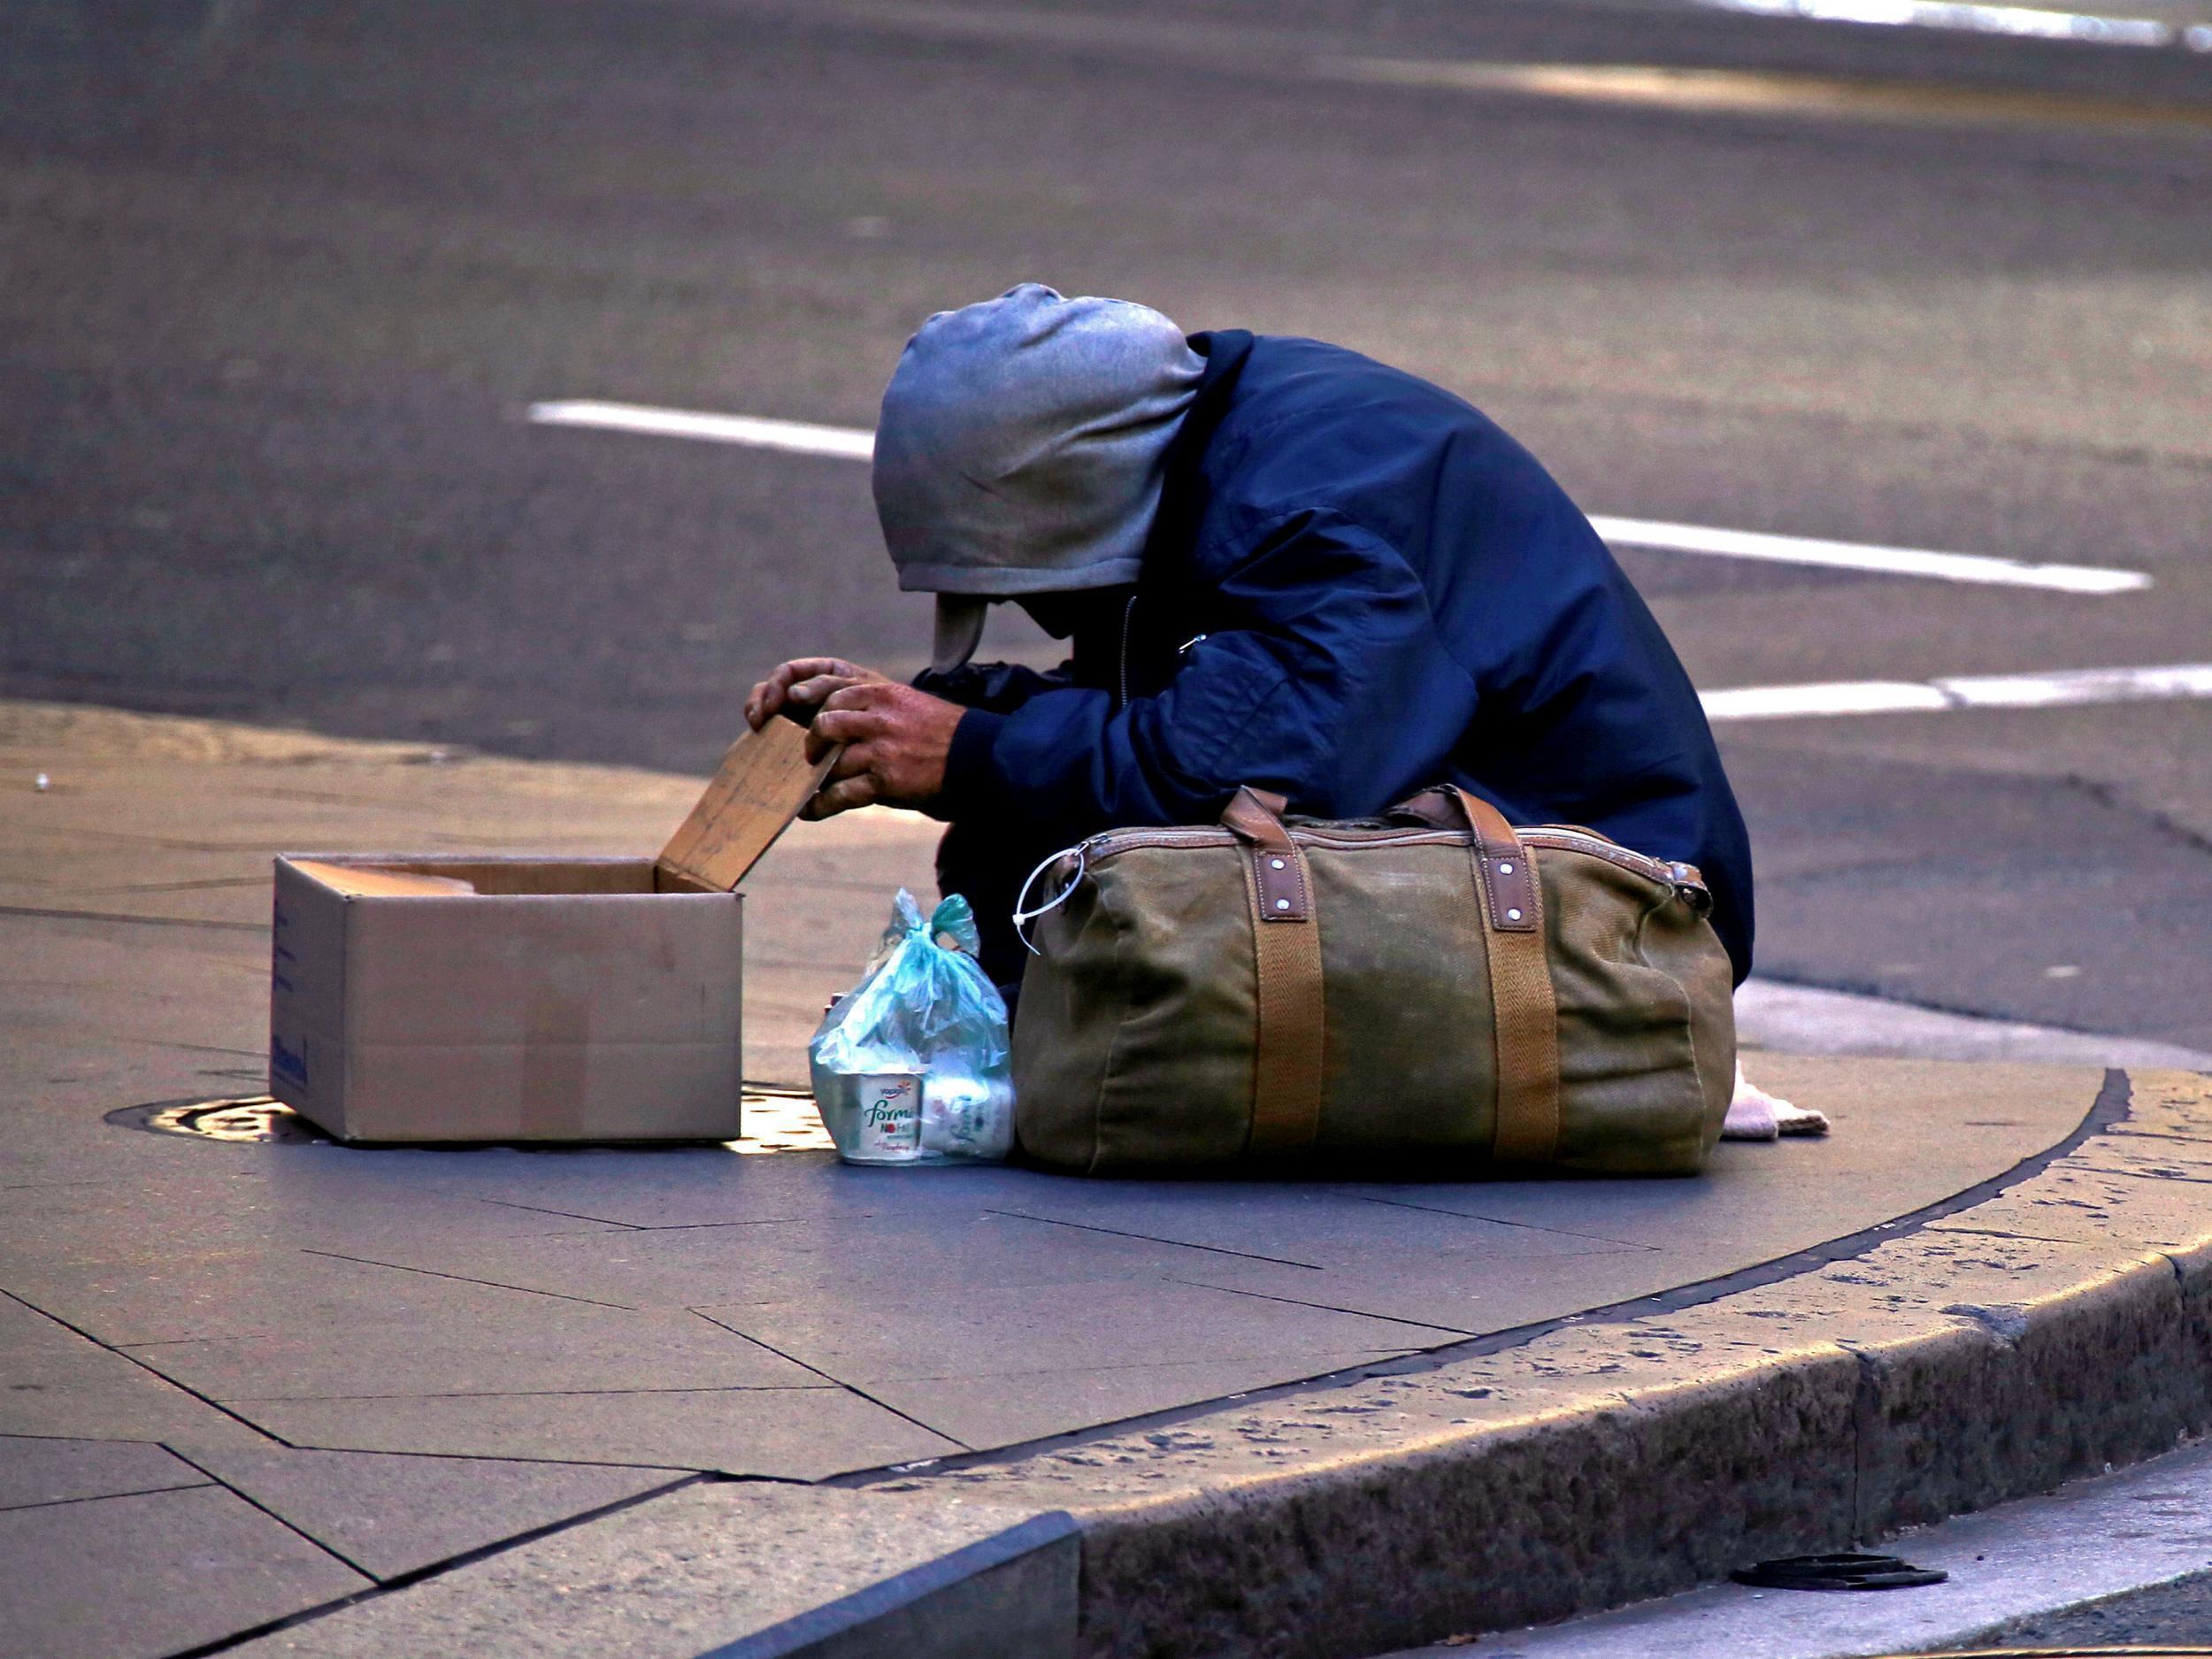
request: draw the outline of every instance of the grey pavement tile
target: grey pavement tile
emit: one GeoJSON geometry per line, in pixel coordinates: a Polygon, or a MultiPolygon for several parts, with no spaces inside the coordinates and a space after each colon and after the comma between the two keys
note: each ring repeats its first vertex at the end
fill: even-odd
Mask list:
{"type": "Polygon", "coordinates": [[[439,1162],[417,1179],[490,1202],[534,1206],[553,1216],[580,1216],[644,1228],[728,1226],[866,1214],[986,1207],[1003,1195],[1064,1183],[1064,1179],[996,1166],[886,1170],[842,1165],[826,1152],[738,1156],[719,1148],[672,1148],[652,1151],[580,1148],[549,1154],[533,1150],[502,1159],[463,1153],[418,1155],[439,1162]]]}
{"type": "Polygon", "coordinates": [[[264,1438],[231,1416],[10,1297],[0,1296],[0,1435],[224,1445],[265,1444],[264,1438]]]}
{"type": "Polygon", "coordinates": [[[175,1488],[208,1483],[208,1476],[157,1446],[146,1442],[0,1436],[0,1509],[175,1488]]]}
{"type": "Polygon", "coordinates": [[[1448,1332],[1202,1286],[1158,1281],[977,1287],[920,1302],[892,1293],[703,1310],[712,1317],[916,1416],[947,1434],[973,1445],[997,1444],[1197,1401],[1452,1340],[1448,1332]]]}
{"type": "Polygon", "coordinates": [[[1404,1351],[1316,1350],[1272,1358],[1160,1364],[1133,1363],[1038,1377],[997,1375],[979,1379],[902,1379],[871,1385],[870,1393],[894,1408],[982,1451],[1106,1425],[1148,1414],[1202,1405],[1258,1389],[1378,1363],[1404,1351]]]}
{"type": "Polygon", "coordinates": [[[403,1655],[529,1655],[531,1659],[666,1659],[717,1650],[782,1621],[971,1545],[1029,1518],[1026,1509],[954,1499],[754,1483],[714,1483],[662,1496],[239,1647],[235,1659],[399,1659],[403,1655]]]}
{"type": "Polygon", "coordinates": [[[237,1166],[224,1170],[188,1169],[152,1171],[147,1179],[36,1187],[14,1195],[0,1212],[0,1276],[10,1261],[42,1258],[142,1260],[165,1252],[316,1248],[358,1250],[395,1240],[470,1242],[475,1240],[615,1231],[609,1224],[570,1218],[457,1196],[416,1192],[394,1183],[368,1184],[317,1157],[335,1148],[242,1146],[228,1149],[237,1166]]]}
{"type": "Polygon", "coordinates": [[[1076,1184],[1008,1201],[1000,1210],[1050,1225],[1097,1229],[1233,1255],[1355,1272],[1379,1258],[1401,1260],[1463,1252],[1501,1260],[1589,1254],[1644,1248],[1584,1233],[1489,1220],[1466,1210],[1432,1206],[1379,1208],[1354,1190],[1317,1186],[1169,1183],[1076,1184]]]}
{"type": "Polygon", "coordinates": [[[138,1256],[79,1261],[10,1262],[1,1284],[104,1340],[122,1348],[194,1340],[252,1337],[358,1325],[433,1326],[503,1317],[512,1308],[549,1300],[538,1292],[473,1279],[449,1247],[433,1245],[421,1249],[421,1267],[403,1269],[341,1255],[295,1248],[166,1252],[150,1243],[138,1256]]]}
{"type": "Polygon", "coordinates": [[[820,1380],[804,1369],[680,1308],[626,1311],[511,1293],[496,1304],[455,1317],[380,1320],[367,1308],[358,1320],[328,1319],[300,1328],[244,1339],[178,1341],[129,1348],[130,1356],[210,1399],[223,1401],[605,1391],[813,1386],[820,1380]]]}
{"type": "Polygon", "coordinates": [[[802,1294],[834,1301],[879,1291],[914,1295],[993,1286],[1083,1283],[1199,1270],[1214,1259],[1209,1251],[1079,1228],[1057,1227],[964,1206],[774,1223],[751,1227],[683,1229],[487,1243],[451,1254],[426,1249],[392,1251],[386,1260],[409,1265],[440,1263],[502,1283],[631,1306],[787,1300],[802,1294]]]}
{"type": "Polygon", "coordinates": [[[1724,1243],[1706,1250],[1607,1249],[1547,1256],[1492,1256],[1474,1246],[1395,1257],[1379,1250],[1350,1268],[1317,1271],[1220,1255],[1187,1277],[1194,1282],[1437,1327],[1428,1347],[1449,1341],[1452,1333],[1488,1334],[1666,1290],[1711,1271],[1723,1271],[1743,1265],[1740,1252],[1724,1243]]]}
{"type": "Polygon", "coordinates": [[[196,1454],[200,1468],[380,1581],[643,1494],[684,1478],[683,1471],[435,1456],[274,1448],[196,1454]]]}
{"type": "Polygon", "coordinates": [[[50,1659],[146,1659],[204,1643],[369,1587],[371,1581],[228,1491],[212,1486],[0,1512],[0,1653],[50,1659]]]}
{"type": "Polygon", "coordinates": [[[937,1455],[959,1449],[953,1442],[841,1387],[495,1395],[257,1402],[239,1408],[288,1443],[324,1448],[672,1467],[803,1480],[937,1455]]]}
{"type": "Polygon", "coordinates": [[[1766,1143],[1721,1143],[1702,1176],[1685,1179],[1525,1180],[1473,1184],[1379,1184],[1357,1189],[1366,1197],[1662,1247],[1680,1260],[1674,1284],[1724,1272],[1875,1226],[1998,1176],[2072,1133],[2096,1097],[2102,1074],[2088,1068],[1893,1062],[1766,1055],[1753,1062],[1754,1075],[1763,1086],[1829,1114],[1834,1127],[1829,1136],[1766,1143]]]}

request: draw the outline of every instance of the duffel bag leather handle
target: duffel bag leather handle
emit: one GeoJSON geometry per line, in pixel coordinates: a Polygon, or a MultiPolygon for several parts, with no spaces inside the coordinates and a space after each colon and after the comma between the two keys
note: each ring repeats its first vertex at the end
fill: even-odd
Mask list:
{"type": "Polygon", "coordinates": [[[1540,933],[1540,902],[1533,864],[1505,817],[1487,801],[1455,786],[1444,785],[1422,792],[1391,810],[1391,816],[1405,816],[1449,830],[1469,829],[1474,836],[1481,886],[1492,929],[1501,932],[1540,933]]]}
{"type": "Polygon", "coordinates": [[[1291,1155],[1311,1148],[1317,1133],[1323,1094],[1325,1009],[1319,933],[1302,855],[1282,822],[1284,797],[1245,786],[1233,796],[1220,818],[1244,850],[1255,956],[1256,1023],[1249,1150],[1255,1154],[1291,1155]]]}
{"type": "Polygon", "coordinates": [[[1310,905],[1300,857],[1280,818],[1286,806],[1283,796],[1247,786],[1240,788],[1223,812],[1221,822],[1249,849],[1261,919],[1271,922],[1305,922],[1310,918],[1310,905]]]}
{"type": "Polygon", "coordinates": [[[1475,880],[1485,912],[1484,939],[1489,960],[1497,1066],[1493,1156],[1503,1161],[1543,1163],[1555,1156],[1561,1123],[1557,1013],[1543,934],[1540,889],[1533,862],[1506,819],[1490,802],[1448,784],[1417,794],[1392,811],[1439,827],[1471,832],[1475,880]]]}

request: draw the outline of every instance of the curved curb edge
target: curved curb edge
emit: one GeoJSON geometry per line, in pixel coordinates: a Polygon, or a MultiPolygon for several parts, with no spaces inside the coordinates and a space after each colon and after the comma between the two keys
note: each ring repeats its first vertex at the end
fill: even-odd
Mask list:
{"type": "Polygon", "coordinates": [[[2059,1157],[1978,1203],[1844,1261],[1678,1311],[1547,1333],[1522,1347],[1416,1375],[1373,1377],[1327,1395],[1263,1402],[1144,1433],[933,1478],[983,1498],[1074,1511],[1082,1530],[1080,1650],[1088,1656],[1255,1655],[1340,1659],[1472,1630],[1512,1628],[1677,1590],[1761,1557],[1839,1547],[2158,1454],[2212,1423],[2212,1078],[2188,1072],[2138,1072],[2126,1109],[2059,1157]]]}

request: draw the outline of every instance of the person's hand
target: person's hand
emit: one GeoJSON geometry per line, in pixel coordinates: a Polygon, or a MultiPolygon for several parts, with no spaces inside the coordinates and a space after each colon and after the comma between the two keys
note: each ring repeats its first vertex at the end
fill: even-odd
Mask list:
{"type": "Polygon", "coordinates": [[[807,741],[808,757],[818,761],[833,747],[843,747],[825,784],[801,815],[815,820],[870,803],[925,809],[942,791],[950,745],[965,709],[909,687],[879,678],[843,686],[829,695],[811,724],[807,741]]]}
{"type": "Polygon", "coordinates": [[[757,731],[778,713],[785,713],[803,724],[835,692],[846,687],[872,683],[892,684],[877,672],[834,657],[810,657],[786,661],[751,689],[743,710],[749,728],[757,731]]]}

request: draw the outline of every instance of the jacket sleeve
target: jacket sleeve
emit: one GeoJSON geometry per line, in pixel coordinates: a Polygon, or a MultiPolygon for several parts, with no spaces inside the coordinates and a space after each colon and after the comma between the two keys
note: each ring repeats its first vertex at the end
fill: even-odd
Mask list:
{"type": "Polygon", "coordinates": [[[961,706],[1002,714],[1013,711],[1041,693],[1071,684],[1071,672],[1068,664],[1050,672],[1040,672],[1018,664],[969,664],[946,673],[926,669],[911,682],[916,688],[961,706]]]}
{"type": "Polygon", "coordinates": [[[1325,510],[1299,509],[1252,526],[1217,575],[1202,553],[1194,576],[1215,584],[1207,609],[1208,633],[1164,691],[1118,708],[1112,692],[1074,687],[1042,691],[1011,713],[972,710],[956,732],[941,809],[952,819],[992,815],[1070,841],[1115,826],[1210,823],[1239,785],[1251,783],[1284,793],[1294,810],[1340,817],[1379,810],[1408,779],[1435,773],[1474,710],[1473,681],[1440,646],[1423,585],[1398,553],[1363,527],[1325,510]]]}

